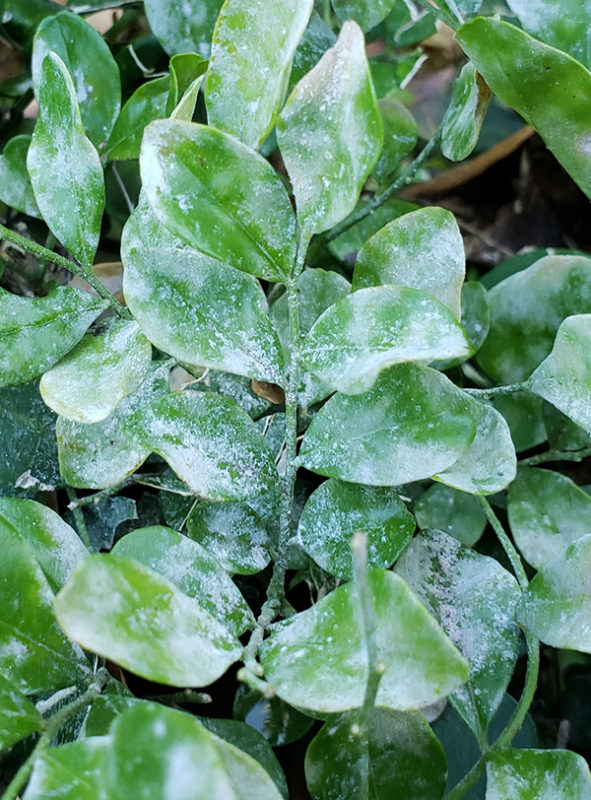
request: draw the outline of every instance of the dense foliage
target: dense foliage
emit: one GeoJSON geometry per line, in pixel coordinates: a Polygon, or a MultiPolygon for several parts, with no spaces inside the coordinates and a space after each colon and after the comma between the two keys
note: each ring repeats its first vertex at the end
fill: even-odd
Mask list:
{"type": "Polygon", "coordinates": [[[475,150],[489,103],[513,109],[533,127],[581,190],[591,198],[591,11],[584,0],[331,0],[144,0],[70,0],[65,10],[49,0],[3,0],[2,33],[26,59],[26,72],[0,86],[5,102],[0,170],[6,288],[0,290],[0,380],[3,418],[0,466],[0,739],[3,800],[162,798],[169,800],[278,800],[290,791],[276,755],[298,740],[307,790],[315,800],[461,800],[590,800],[591,778],[585,758],[537,732],[528,713],[538,684],[540,641],[563,664],[586,664],[591,645],[589,493],[564,468],[591,456],[591,259],[579,252],[528,254],[466,279],[466,260],[459,226],[450,210],[414,204],[397,196],[430,166],[465,160],[475,150]],[[464,58],[441,124],[427,141],[409,108],[408,84],[424,59],[419,46],[443,21],[453,28],[464,58]],[[93,11],[117,9],[103,37],[93,26],[93,11]],[[34,95],[39,114],[22,116],[34,95]]]}

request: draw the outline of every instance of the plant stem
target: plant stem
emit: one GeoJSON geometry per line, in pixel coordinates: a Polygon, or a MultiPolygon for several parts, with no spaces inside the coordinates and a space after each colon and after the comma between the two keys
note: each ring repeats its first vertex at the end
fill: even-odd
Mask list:
{"type": "Polygon", "coordinates": [[[106,300],[114,312],[120,317],[126,319],[132,319],[131,313],[103,286],[94,273],[91,266],[85,266],[74,262],[11,230],[0,224],[0,239],[11,242],[45,262],[54,263],[85,279],[102,299],[106,300]]]}
{"type": "Polygon", "coordinates": [[[79,506],[78,497],[74,488],[67,486],[67,492],[70,503],[69,502],[69,507],[72,511],[76,525],[79,537],[90,552],[94,552],[95,549],[92,544],[88,531],[82,510],[79,506]]]}
{"type": "Polygon", "coordinates": [[[567,450],[563,451],[557,450],[550,450],[519,461],[520,466],[533,466],[542,463],[554,461],[567,461],[580,462],[591,455],[591,446],[575,450],[567,450]]]}
{"type": "Polygon", "coordinates": [[[529,584],[521,558],[518,553],[491,506],[486,497],[480,496],[476,496],[481,505],[486,515],[488,521],[494,531],[510,562],[518,582],[522,591],[527,590],[529,584]]]}
{"type": "Polygon", "coordinates": [[[498,396],[513,394],[517,392],[523,391],[528,389],[528,381],[520,383],[481,389],[473,388],[464,389],[465,392],[480,399],[491,399],[498,396]]]}
{"type": "Polygon", "coordinates": [[[34,766],[35,762],[50,745],[54,737],[68,720],[92,703],[94,699],[100,695],[108,680],[108,672],[102,669],[97,672],[95,679],[85,692],[71,703],[61,709],[47,721],[45,729],[39,738],[33,750],[11,781],[0,800],[15,800],[26,783],[34,766]]]}
{"type": "Polygon", "coordinates": [[[424,10],[437,18],[453,29],[456,29],[458,23],[463,24],[460,18],[456,19],[448,12],[431,3],[430,0],[417,0],[419,6],[421,6],[424,10]]]}
{"type": "Polygon", "coordinates": [[[70,502],[68,505],[68,509],[74,512],[78,509],[87,505],[98,505],[104,500],[116,494],[134,482],[134,478],[130,476],[117,485],[105,488],[90,495],[80,498],[74,495],[75,499],[70,498],[70,502]]]}
{"type": "Polygon", "coordinates": [[[256,658],[266,630],[277,614],[283,600],[288,548],[292,535],[292,514],[294,491],[297,469],[296,465],[298,412],[300,326],[299,309],[298,278],[302,272],[310,237],[301,234],[296,258],[290,275],[286,283],[286,292],[288,304],[291,356],[289,370],[289,376],[285,390],[285,473],[282,479],[279,536],[277,552],[272,575],[267,591],[267,598],[262,608],[248,643],[244,651],[244,662],[248,670],[255,676],[262,676],[262,670],[256,658]]]}
{"type": "Polygon", "coordinates": [[[361,531],[354,533],[352,541],[354,582],[361,608],[367,658],[367,680],[363,704],[364,708],[372,708],[375,704],[380,681],[384,671],[384,666],[379,661],[375,633],[376,624],[373,601],[368,576],[368,549],[367,534],[361,531]]]}

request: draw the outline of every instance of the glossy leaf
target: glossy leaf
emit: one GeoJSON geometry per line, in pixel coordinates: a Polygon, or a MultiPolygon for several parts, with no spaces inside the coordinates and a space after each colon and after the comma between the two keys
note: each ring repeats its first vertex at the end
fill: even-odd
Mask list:
{"type": "Polygon", "coordinates": [[[414,520],[399,497],[390,489],[368,487],[329,479],[310,495],[300,517],[298,531],[298,544],[328,573],[349,580],[353,576],[351,542],[354,534],[361,529],[368,537],[368,563],[370,567],[386,568],[391,566],[409,542],[415,527],[414,520]]]}
{"type": "Polygon", "coordinates": [[[312,0],[225,0],[214,30],[211,57],[207,75],[205,98],[209,124],[234,136],[247,145],[256,149],[261,145],[273,128],[285,97],[291,65],[296,48],[306,28],[313,6],[312,0]],[[269,23],[272,19],[273,35],[269,35],[269,23]]]}
{"type": "Polygon", "coordinates": [[[431,296],[417,290],[399,286],[380,286],[357,290],[327,309],[314,325],[302,343],[302,359],[305,366],[331,388],[347,394],[357,394],[371,388],[380,372],[391,365],[411,361],[427,362],[437,359],[469,356],[470,349],[463,331],[447,308],[431,296]]]}
{"type": "Polygon", "coordinates": [[[103,421],[114,411],[121,399],[137,390],[146,377],[151,361],[151,347],[135,321],[114,319],[97,334],[87,334],[78,345],[50,370],[43,375],[40,382],[40,391],[45,403],[61,416],[74,421],[89,424],[103,421]]]}
{"type": "Polygon", "coordinates": [[[337,37],[331,28],[325,22],[317,11],[313,10],[307,27],[294,54],[289,81],[289,92],[317,63],[327,50],[335,44],[337,37]]]}
{"type": "Polygon", "coordinates": [[[440,622],[442,627],[470,664],[470,677],[468,683],[456,690],[450,698],[456,709],[469,726],[477,733],[485,731],[500,703],[513,673],[520,645],[520,632],[514,620],[520,590],[515,578],[495,560],[464,547],[455,539],[440,531],[432,530],[416,536],[397,562],[396,571],[416,593],[418,597],[440,622]]]}
{"type": "Polygon", "coordinates": [[[284,702],[276,695],[271,698],[266,697],[258,692],[248,689],[245,684],[241,684],[238,688],[234,699],[233,710],[234,717],[244,722],[263,735],[272,747],[283,745],[296,741],[304,736],[314,723],[313,719],[284,702]]]}
{"type": "Polygon", "coordinates": [[[544,469],[521,468],[509,488],[508,513],[512,534],[522,554],[533,567],[539,569],[559,555],[571,544],[589,532],[588,518],[591,513],[591,497],[565,475],[544,469]]]}
{"type": "Polygon", "coordinates": [[[27,156],[27,164],[37,204],[45,221],[58,240],[85,266],[92,264],[98,244],[105,199],[103,172],[97,151],[84,132],[73,83],[64,63],[54,52],[44,58],[40,70],[38,94],[39,114],[27,156]]]}
{"type": "Polygon", "coordinates": [[[418,524],[421,529],[438,529],[452,536],[464,545],[471,546],[479,540],[487,524],[486,516],[479,502],[473,496],[442,484],[434,484],[422,494],[415,504],[414,513],[418,524]]]}
{"type": "Polygon", "coordinates": [[[118,556],[133,559],[149,567],[177,586],[182,592],[192,598],[207,612],[237,637],[254,624],[254,618],[246,602],[231,579],[216,560],[199,544],[169,528],[162,526],[152,526],[134,530],[119,539],[111,552],[118,556]]]}
{"type": "Polygon", "coordinates": [[[493,408],[476,400],[472,400],[471,406],[476,426],[476,434],[468,449],[455,463],[438,474],[435,478],[456,489],[477,494],[493,494],[505,488],[514,479],[516,472],[516,456],[509,428],[503,416],[493,408]]]}
{"type": "Polygon", "coordinates": [[[182,0],[145,0],[145,9],[149,24],[151,30],[168,54],[190,52],[197,50],[202,57],[208,58],[210,53],[212,36],[216,20],[221,8],[223,0],[189,0],[188,4],[182,0]]]}
{"type": "Polygon", "coordinates": [[[43,90],[42,85],[44,81],[42,65],[45,57],[51,52],[59,56],[72,79],[83,124],[89,139],[100,152],[104,149],[120,109],[121,91],[119,69],[107,45],[97,31],[81,17],[68,11],[63,11],[46,19],[39,25],[34,39],[31,65],[34,88],[38,98],[43,90]]]}
{"type": "Polygon", "coordinates": [[[369,392],[354,396],[336,394],[322,408],[312,421],[303,440],[299,458],[300,465],[320,474],[351,482],[382,486],[394,486],[428,477],[450,466],[464,454],[474,438],[476,429],[471,403],[467,396],[439,372],[413,364],[401,364],[383,372],[369,392]]]}
{"type": "Polygon", "coordinates": [[[30,548],[53,591],[59,590],[67,580],[81,559],[87,554],[87,550],[74,530],[52,509],[33,500],[2,497],[0,501],[0,527],[10,535],[18,538],[30,548]]]}
{"type": "Polygon", "coordinates": [[[257,279],[181,244],[156,220],[147,204],[141,203],[126,224],[122,240],[122,259],[125,267],[123,288],[127,303],[145,335],[159,348],[184,363],[196,367],[208,367],[275,383],[282,381],[283,355],[278,337],[267,315],[267,300],[257,279]]]}
{"type": "Polygon", "coordinates": [[[461,320],[463,329],[473,352],[478,352],[488,335],[490,328],[490,310],[487,291],[480,281],[468,281],[463,284],[461,290],[461,320]]]}
{"type": "Polygon", "coordinates": [[[52,609],[54,594],[30,547],[19,538],[9,526],[0,525],[0,547],[3,555],[0,564],[0,602],[3,612],[0,622],[0,673],[9,679],[23,693],[32,694],[59,689],[76,683],[89,677],[89,670],[82,652],[65,637],[58,625],[52,609]]]}
{"type": "Polygon", "coordinates": [[[444,156],[453,161],[460,161],[468,157],[473,150],[477,143],[483,121],[492,95],[489,89],[473,64],[469,62],[462,69],[455,82],[450,103],[443,120],[441,132],[442,140],[441,149],[444,156]]]}
{"type": "Polygon", "coordinates": [[[478,363],[492,378],[500,383],[515,383],[529,377],[531,373],[551,351],[557,331],[562,321],[569,315],[591,313],[591,259],[582,256],[545,256],[528,267],[512,275],[494,286],[488,293],[491,313],[491,327],[489,335],[477,356],[478,363]]]}
{"type": "Polygon", "coordinates": [[[34,732],[41,730],[43,722],[41,715],[30,701],[8,680],[0,675],[0,751],[8,748],[21,739],[34,732]]]}
{"type": "Polygon", "coordinates": [[[591,568],[591,534],[578,539],[552,561],[546,563],[530,582],[529,587],[524,596],[518,616],[519,621],[525,629],[530,631],[545,643],[557,648],[578,650],[591,653],[591,631],[588,621],[591,610],[591,601],[588,588],[588,578],[591,568]]]}
{"type": "Polygon", "coordinates": [[[369,708],[345,713],[326,723],[309,745],[306,753],[305,766],[307,786],[312,796],[318,800],[380,800],[385,797],[403,797],[409,800],[440,800],[446,783],[446,759],[442,748],[422,714],[398,712],[385,708],[369,708]]]}
{"type": "Polygon", "coordinates": [[[141,704],[124,712],[114,723],[112,731],[114,748],[113,773],[114,784],[122,796],[149,797],[159,796],[168,800],[253,800],[281,800],[282,796],[267,772],[253,757],[210,732],[198,720],[183,712],[151,704],[141,704]]]}
{"type": "Polygon", "coordinates": [[[385,181],[400,165],[406,156],[412,152],[417,142],[418,134],[417,124],[410,112],[397,98],[397,92],[380,99],[378,104],[381,116],[384,136],[383,147],[380,157],[373,172],[374,177],[380,182],[385,181]]]}
{"type": "Polygon", "coordinates": [[[26,382],[52,367],[78,343],[91,323],[106,307],[106,302],[76,289],[58,287],[55,292],[45,297],[27,298],[0,291],[0,385],[4,386],[26,382]]]}
{"type": "Polygon", "coordinates": [[[272,280],[282,279],[289,271],[295,254],[295,218],[286,192],[280,178],[264,158],[232,137],[207,126],[170,120],[152,122],[145,131],[140,160],[143,187],[150,205],[159,220],[168,228],[197,250],[247,272],[272,280]]]}
{"type": "Polygon", "coordinates": [[[187,534],[209,553],[228,571],[233,574],[254,574],[265,568],[270,560],[268,534],[259,515],[245,503],[220,503],[200,502],[194,508],[187,520],[187,534]]]}
{"type": "Polygon", "coordinates": [[[583,757],[573,752],[562,750],[509,749],[495,753],[487,762],[487,783],[486,800],[504,800],[509,797],[513,800],[554,800],[559,797],[564,800],[589,800],[591,796],[591,775],[587,763],[583,757]]]}
{"type": "MultiPolygon", "coordinates": [[[[349,583],[334,590],[310,608],[277,625],[261,647],[261,660],[267,679],[272,683],[280,697],[293,705],[319,713],[339,712],[360,707],[363,703],[368,668],[363,619],[359,611],[359,597],[354,583],[349,583]]],[[[384,666],[375,705],[402,710],[420,708],[448,694],[468,678],[467,663],[402,579],[388,571],[370,570],[368,578],[375,623],[374,635],[378,659],[384,666]]]]}
{"type": "Polygon", "coordinates": [[[384,227],[368,240],[359,252],[353,276],[353,290],[384,284],[395,284],[420,290],[432,295],[451,311],[456,318],[460,319],[460,295],[465,273],[465,260],[462,237],[454,217],[449,211],[434,206],[405,214],[384,227]]]}
{"type": "Polygon", "coordinates": [[[0,158],[0,200],[16,210],[33,217],[39,217],[40,213],[37,204],[27,169],[26,162],[31,137],[27,135],[18,135],[11,138],[5,145],[0,158]]]}
{"type": "Polygon", "coordinates": [[[591,42],[589,36],[589,20],[591,16],[591,3],[587,0],[564,0],[558,5],[552,0],[507,0],[507,5],[518,17],[525,30],[533,36],[571,55],[589,69],[591,65],[591,42]]]}
{"type": "Polygon", "coordinates": [[[591,433],[591,358],[588,353],[591,342],[591,314],[581,314],[565,318],[560,326],[551,352],[529,378],[528,385],[533,392],[552,404],[588,433],[591,433]]]}
{"type": "Polygon", "coordinates": [[[536,446],[546,441],[547,435],[542,411],[544,403],[541,399],[529,391],[525,390],[505,395],[498,395],[493,400],[493,406],[504,416],[510,429],[515,448],[518,453],[536,446]]]}
{"type": "Polygon", "coordinates": [[[124,423],[124,431],[132,440],[159,453],[196,494],[211,500],[243,500],[271,489],[277,479],[273,456],[261,433],[245,412],[232,401],[218,395],[188,391],[182,394],[170,395],[138,410],[124,423]]]}
{"type": "Polygon", "coordinates": [[[318,63],[297,85],[290,96],[277,122],[278,143],[294,189],[299,221],[305,234],[319,233],[330,228],[347,216],[355,207],[364,183],[377,161],[382,147],[383,137],[380,114],[366,58],[363,34],[355,22],[345,22],[335,46],[327,51],[318,63]]]}
{"type": "Polygon", "coordinates": [[[569,56],[531,37],[516,27],[500,20],[479,17],[463,25],[456,34],[456,39],[464,51],[474,63],[491,90],[526,119],[538,132],[557,159],[585,193],[591,197],[591,148],[589,132],[591,124],[591,75],[588,70],[569,56]]]}
{"type": "Polygon", "coordinates": [[[146,126],[154,120],[164,118],[166,114],[169,94],[170,80],[166,76],[151,80],[138,87],[124,105],[110,135],[107,147],[107,156],[109,160],[118,160],[138,158],[143,134],[146,126]]]}
{"type": "Polygon", "coordinates": [[[100,489],[115,485],[121,482],[144,462],[151,452],[149,448],[129,439],[123,432],[123,423],[137,410],[160,396],[168,394],[168,378],[169,367],[154,365],[152,372],[136,392],[121,400],[114,412],[101,422],[90,424],[79,423],[59,417],[56,424],[60,471],[69,485],[74,487],[100,489]]]}
{"type": "Polygon", "coordinates": [[[59,800],[110,800],[111,794],[107,783],[109,767],[112,757],[112,742],[109,736],[89,738],[56,747],[45,749],[35,761],[35,765],[27,788],[23,795],[23,800],[45,800],[50,797],[59,800]]]}
{"type": "Polygon", "coordinates": [[[131,559],[108,555],[96,555],[85,559],[56,598],[55,611],[61,626],[71,638],[86,649],[96,653],[149,680],[175,686],[204,686],[219,678],[240,655],[240,646],[229,629],[214,618],[194,600],[182,592],[171,582],[149,568],[131,559]]]}
{"type": "Polygon", "coordinates": [[[332,0],[332,5],[338,17],[343,21],[351,19],[355,20],[363,30],[368,31],[382,21],[389,13],[397,0],[332,0]]]}

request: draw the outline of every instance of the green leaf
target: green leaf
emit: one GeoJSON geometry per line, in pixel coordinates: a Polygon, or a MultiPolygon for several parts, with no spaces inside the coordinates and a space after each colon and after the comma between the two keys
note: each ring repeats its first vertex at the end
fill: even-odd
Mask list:
{"type": "Polygon", "coordinates": [[[268,773],[254,758],[210,732],[197,719],[183,712],[150,704],[141,704],[124,712],[113,724],[113,780],[118,792],[127,797],[165,797],[169,800],[250,800],[281,800],[282,796],[268,773]]]}
{"type": "Polygon", "coordinates": [[[199,502],[194,508],[187,520],[187,531],[189,536],[207,550],[229,573],[246,575],[257,573],[266,567],[270,560],[268,534],[259,515],[245,503],[221,503],[199,502]]]}
{"type": "Polygon", "coordinates": [[[470,446],[456,462],[435,476],[435,479],[460,490],[477,494],[493,494],[505,488],[514,479],[516,472],[516,456],[509,428],[503,416],[492,407],[475,399],[471,399],[471,407],[476,426],[476,434],[470,446]]]}
{"type": "Polygon", "coordinates": [[[78,741],[44,750],[37,759],[27,788],[23,796],[23,800],[45,800],[50,797],[59,800],[109,800],[113,797],[106,782],[108,778],[109,766],[112,759],[112,741],[110,736],[88,738],[82,741],[78,741]]]}
{"type": "Polygon", "coordinates": [[[370,708],[343,714],[325,724],[307,748],[305,762],[306,782],[311,795],[318,800],[381,800],[386,797],[417,798],[424,800],[440,800],[446,783],[446,760],[442,747],[422,714],[398,712],[385,708],[370,708]]]}
{"type": "Polygon", "coordinates": [[[39,217],[40,213],[37,204],[27,169],[26,162],[31,137],[27,135],[17,135],[10,139],[6,144],[0,157],[0,200],[16,210],[33,217],[39,217]]]}
{"type": "Polygon", "coordinates": [[[277,697],[268,698],[253,690],[248,689],[245,684],[241,684],[236,693],[233,706],[233,714],[235,718],[243,720],[251,727],[262,734],[272,747],[289,744],[303,737],[315,722],[312,718],[303,714],[277,697]]]}
{"type": "Polygon", "coordinates": [[[591,497],[566,476],[545,469],[521,468],[509,488],[508,513],[512,534],[522,554],[534,568],[539,569],[562,553],[566,547],[589,532],[588,516],[591,512],[591,497]]]}
{"type": "MultiPolygon", "coordinates": [[[[334,590],[310,608],[276,625],[261,647],[261,661],[267,678],[281,698],[294,705],[320,713],[339,712],[362,706],[368,670],[363,619],[359,611],[359,597],[354,583],[349,583],[334,590]]],[[[419,708],[449,694],[468,678],[468,665],[435,621],[416,598],[401,578],[387,571],[371,570],[368,576],[375,625],[374,634],[378,659],[384,667],[375,705],[402,710],[419,708]]]]}
{"type": "Polygon", "coordinates": [[[145,127],[154,120],[166,117],[170,83],[169,77],[165,76],[147,82],[138,87],[124,105],[111,132],[107,147],[107,159],[112,160],[121,160],[138,158],[140,153],[140,147],[145,127]]]}
{"type": "Polygon", "coordinates": [[[131,559],[109,555],[96,555],[85,559],[56,598],[55,611],[61,626],[73,640],[79,642],[84,648],[111,660],[134,673],[151,681],[177,686],[204,686],[219,678],[240,656],[240,646],[234,635],[196,602],[181,591],[171,582],[147,567],[131,559]]]}
{"type": "Polygon", "coordinates": [[[103,421],[114,411],[121,399],[137,390],[147,375],[151,361],[151,346],[135,321],[113,319],[96,334],[87,334],[69,354],[41,377],[40,391],[45,403],[61,416],[74,421],[89,424],[103,421]]]}
{"type": "Polygon", "coordinates": [[[195,50],[204,58],[209,57],[214,26],[222,5],[223,0],[189,0],[189,4],[182,0],[145,0],[144,5],[150,28],[168,54],[191,52],[195,50]]]}
{"type": "Polygon", "coordinates": [[[9,534],[18,538],[30,548],[53,591],[60,590],[81,559],[87,554],[87,550],[74,530],[62,520],[58,514],[46,506],[32,500],[3,497],[0,501],[0,527],[9,534]]]}
{"type": "Polygon", "coordinates": [[[37,381],[17,386],[0,389],[0,406],[2,410],[2,419],[0,425],[0,495],[15,495],[18,488],[37,487],[41,490],[52,490],[63,484],[59,472],[57,446],[55,438],[55,415],[43,402],[39,394],[37,381]]]}
{"type": "Polygon", "coordinates": [[[521,381],[529,377],[531,373],[551,351],[557,331],[562,321],[569,315],[591,313],[591,259],[579,256],[565,256],[545,256],[530,266],[514,274],[492,287],[488,293],[491,313],[491,327],[489,335],[477,356],[478,363],[492,378],[500,383],[512,383],[521,381]]]}
{"type": "Polygon", "coordinates": [[[507,0],[507,5],[518,17],[524,29],[533,36],[572,56],[588,68],[591,68],[591,42],[589,38],[589,20],[591,16],[591,3],[587,0],[562,0],[558,5],[552,0],[507,0]]]}
{"type": "Polygon", "coordinates": [[[461,290],[461,320],[463,329],[473,352],[478,352],[488,335],[490,328],[490,310],[487,291],[480,281],[468,281],[463,284],[461,290]]]}
{"type": "Polygon", "coordinates": [[[354,209],[366,179],[377,162],[383,143],[381,119],[365,53],[363,33],[354,22],[345,22],[335,46],[327,51],[315,67],[297,84],[280,115],[277,125],[278,143],[293,186],[300,225],[306,234],[320,233],[340,222],[354,209]]]}
{"type": "MultiPolygon", "coordinates": [[[[175,114],[175,109],[185,94],[194,87],[196,80],[204,77],[208,66],[208,61],[204,58],[196,53],[192,52],[174,54],[170,60],[170,87],[168,105],[167,109],[168,115],[175,114]]],[[[192,111],[186,121],[191,121],[192,111]]]]}
{"type": "Polygon", "coordinates": [[[143,332],[157,347],[184,363],[196,367],[208,367],[275,383],[282,382],[283,355],[278,337],[268,317],[266,297],[257,279],[178,243],[155,218],[146,203],[141,203],[127,222],[122,239],[122,258],[124,265],[124,292],[127,303],[143,332]]]}
{"type": "Polygon", "coordinates": [[[40,70],[38,94],[39,114],[27,156],[27,164],[36,200],[44,220],[58,240],[86,267],[92,264],[98,244],[105,199],[103,171],[97,151],[84,132],[73,83],[64,63],[55,53],[49,53],[43,60],[40,70]]]}
{"type": "Polygon", "coordinates": [[[295,217],[281,179],[262,156],[221,131],[201,125],[170,120],[152,122],[145,131],[140,160],[143,187],[149,204],[160,221],[194,248],[244,271],[272,280],[283,280],[291,268],[296,249],[295,217]]]}
{"type": "Polygon", "coordinates": [[[141,408],[124,423],[124,431],[134,441],[155,451],[165,459],[181,479],[185,481],[196,494],[211,500],[243,500],[271,489],[278,479],[272,454],[260,431],[244,411],[229,399],[213,394],[188,391],[182,394],[170,395],[141,408]]]}
{"type": "Polygon", "coordinates": [[[454,84],[451,100],[442,122],[441,135],[442,139],[441,150],[444,156],[453,161],[461,161],[470,155],[477,143],[483,121],[492,95],[490,90],[476,69],[475,65],[469,62],[462,69],[454,84]]]}
{"type": "Polygon", "coordinates": [[[554,559],[543,566],[530,583],[523,599],[518,617],[520,624],[544,642],[554,647],[591,652],[591,631],[588,622],[591,611],[591,599],[589,595],[588,582],[591,569],[591,534],[578,539],[554,559]]]}
{"type": "Polygon", "coordinates": [[[45,79],[42,65],[46,56],[51,52],[59,56],[72,79],[83,124],[89,139],[100,152],[104,149],[120,109],[121,91],[119,69],[107,45],[96,30],[81,17],[68,11],[64,11],[47,18],[39,25],[34,39],[31,65],[33,81],[36,94],[40,99],[45,79]]]}
{"type": "Polygon", "coordinates": [[[451,311],[456,318],[460,319],[460,295],[465,273],[465,259],[462,238],[454,216],[447,210],[436,207],[429,207],[405,214],[384,227],[369,239],[359,252],[353,276],[353,290],[384,284],[395,284],[420,290],[432,295],[451,311]]]}
{"type": "Polygon", "coordinates": [[[65,687],[86,679],[89,672],[83,653],[67,639],[58,626],[52,607],[54,594],[41,568],[35,558],[34,551],[18,537],[10,526],[0,525],[0,550],[2,554],[0,565],[0,606],[3,610],[0,626],[0,673],[9,679],[22,693],[33,694],[65,687]]]}
{"type": "Polygon", "coordinates": [[[60,471],[69,486],[100,489],[119,484],[142,464],[150,454],[151,449],[131,440],[123,433],[123,425],[126,419],[140,408],[158,397],[168,394],[168,378],[169,366],[156,364],[145,382],[136,392],[121,400],[114,412],[103,421],[92,424],[85,424],[58,417],[56,425],[60,471]]]}
{"type": "Polygon", "coordinates": [[[335,34],[322,18],[317,11],[313,10],[307,27],[294,54],[289,81],[289,91],[313,68],[328,49],[333,46],[337,38],[335,34]]]}
{"type": "Polygon", "coordinates": [[[26,382],[52,367],[78,343],[91,323],[106,307],[106,302],[79,290],[59,286],[53,293],[45,297],[33,298],[20,297],[0,290],[0,385],[4,386],[26,382]]]}
{"type": "Polygon", "coordinates": [[[542,423],[547,434],[548,444],[551,449],[564,450],[576,450],[589,447],[591,444],[591,437],[561,412],[553,406],[532,395],[536,400],[540,400],[542,405],[542,423]]]}
{"type": "Polygon", "coordinates": [[[332,5],[339,19],[344,22],[350,19],[354,20],[364,31],[368,31],[376,26],[388,15],[395,4],[397,0],[332,0],[332,5]]]}
{"type": "Polygon", "coordinates": [[[515,622],[515,609],[521,593],[516,579],[495,560],[464,547],[455,539],[440,531],[432,530],[415,537],[396,564],[396,571],[410,586],[418,597],[440,622],[442,627],[470,664],[470,677],[468,683],[458,688],[450,698],[457,711],[477,735],[486,730],[503,697],[513,673],[520,645],[520,632],[515,622]]]}
{"type": "Polygon", "coordinates": [[[415,505],[414,512],[419,527],[424,530],[434,528],[445,532],[452,536],[464,545],[472,546],[479,540],[487,524],[486,516],[480,504],[475,497],[442,484],[435,483],[420,496],[415,505]]]}
{"type": "Polygon", "coordinates": [[[118,556],[133,559],[149,567],[177,586],[182,592],[195,600],[203,610],[216,619],[237,638],[254,624],[253,614],[236,586],[217,561],[199,544],[169,528],[162,526],[152,526],[137,529],[123,536],[114,546],[112,553],[118,556]]]}
{"type": "Polygon", "coordinates": [[[234,136],[250,147],[258,148],[271,132],[284,100],[292,61],[297,46],[306,28],[313,6],[313,0],[225,0],[214,30],[211,57],[207,75],[205,98],[209,124],[234,136]],[[269,23],[272,19],[273,35],[269,35],[269,23]]]}
{"type": "Polygon", "coordinates": [[[551,352],[529,378],[528,385],[533,392],[552,404],[588,433],[591,433],[591,359],[589,355],[589,349],[591,342],[591,314],[581,314],[565,318],[560,326],[551,352]]]}
{"type": "Polygon", "coordinates": [[[370,567],[386,568],[391,566],[410,541],[416,523],[398,495],[389,489],[363,486],[329,479],[310,495],[300,517],[298,531],[298,543],[314,560],[321,567],[332,575],[348,580],[353,577],[351,543],[353,535],[361,529],[368,536],[368,563],[370,567]]]}
{"type": "Polygon", "coordinates": [[[417,205],[397,197],[393,197],[374,210],[371,207],[371,198],[363,195],[355,208],[369,213],[359,222],[354,224],[348,229],[331,241],[328,248],[330,253],[342,261],[351,260],[346,257],[358,252],[369,238],[394,219],[417,209],[417,205]]]}
{"type": "Polygon", "coordinates": [[[486,800],[504,800],[509,797],[513,800],[555,800],[559,797],[563,800],[589,800],[591,796],[591,775],[585,759],[576,753],[564,750],[525,750],[511,749],[494,753],[487,760],[487,783],[486,800]]]}
{"type": "Polygon", "coordinates": [[[493,405],[505,418],[509,426],[515,448],[518,453],[536,446],[546,441],[547,437],[542,410],[544,404],[542,400],[531,392],[525,390],[505,395],[498,395],[493,398],[493,405]]]}
{"type": "Polygon", "coordinates": [[[41,730],[43,722],[41,715],[30,701],[10,682],[0,675],[0,750],[8,748],[18,741],[32,733],[41,730]]]}
{"type": "Polygon", "coordinates": [[[488,85],[503,101],[512,107],[534,127],[561,164],[585,193],[591,197],[591,150],[589,134],[591,123],[591,75],[587,69],[569,56],[537,40],[510,24],[494,19],[477,18],[462,26],[457,32],[456,38],[461,47],[472,60],[488,85]]]}
{"type": "Polygon", "coordinates": [[[300,465],[320,474],[356,483],[386,486],[394,486],[428,477],[450,466],[464,454],[474,438],[476,429],[472,404],[467,396],[438,371],[412,364],[401,364],[382,372],[370,391],[360,395],[350,396],[337,394],[330,399],[313,419],[303,440],[299,458],[300,465]]]}
{"type": "Polygon", "coordinates": [[[412,152],[417,142],[418,134],[417,124],[409,111],[397,98],[397,93],[393,92],[379,100],[379,108],[381,116],[384,135],[383,148],[379,159],[373,172],[375,179],[379,182],[384,182],[402,163],[405,157],[412,152]]]}
{"type": "Polygon", "coordinates": [[[380,372],[391,365],[411,361],[420,361],[469,356],[470,349],[464,333],[448,309],[433,297],[415,289],[389,285],[361,289],[347,296],[326,310],[314,325],[302,343],[301,351],[303,364],[331,388],[347,394],[357,394],[371,388],[380,372]]]}

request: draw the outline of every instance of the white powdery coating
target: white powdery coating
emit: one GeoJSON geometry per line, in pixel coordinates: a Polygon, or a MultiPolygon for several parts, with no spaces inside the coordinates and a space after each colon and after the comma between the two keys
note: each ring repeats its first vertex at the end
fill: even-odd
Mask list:
{"type": "Polygon", "coordinates": [[[494,756],[487,762],[487,800],[556,800],[560,798],[569,798],[569,800],[591,800],[591,777],[588,766],[583,757],[571,751],[559,750],[521,750],[515,749],[505,751],[494,756]]]}

